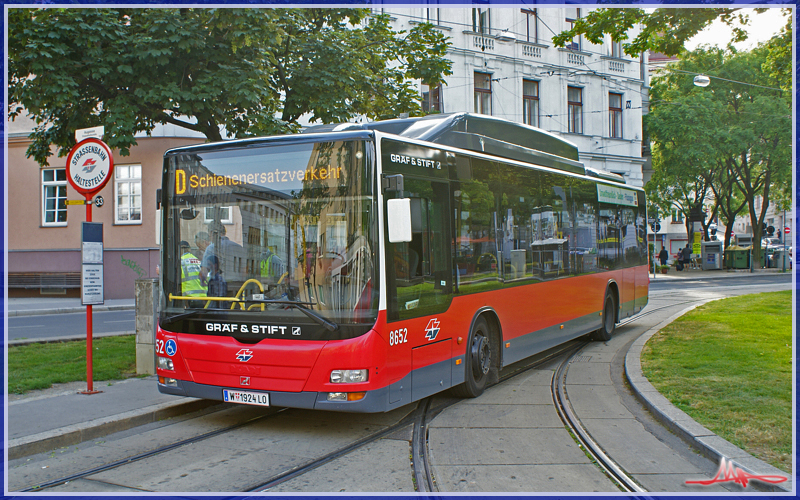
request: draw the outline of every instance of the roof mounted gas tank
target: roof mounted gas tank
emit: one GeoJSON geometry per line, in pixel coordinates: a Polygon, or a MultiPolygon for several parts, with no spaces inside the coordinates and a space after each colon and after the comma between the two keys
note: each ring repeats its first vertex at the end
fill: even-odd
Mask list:
{"type": "Polygon", "coordinates": [[[527,125],[491,116],[469,113],[432,114],[424,117],[395,119],[361,124],[324,125],[310,128],[307,132],[337,131],[359,129],[376,130],[400,136],[473,151],[491,154],[581,174],[586,173],[583,164],[579,162],[578,149],[576,145],[544,130],[527,125]]]}

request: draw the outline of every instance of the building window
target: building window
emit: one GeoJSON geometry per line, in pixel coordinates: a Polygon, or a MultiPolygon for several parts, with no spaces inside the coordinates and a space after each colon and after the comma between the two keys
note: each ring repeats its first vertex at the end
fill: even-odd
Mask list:
{"type": "Polygon", "coordinates": [[[674,223],[682,223],[684,218],[683,215],[682,211],[676,208],[672,208],[671,211],[671,222],[674,223]]]}
{"type": "Polygon", "coordinates": [[[611,57],[618,58],[622,58],[623,54],[622,49],[622,45],[620,41],[613,41],[612,39],[611,44],[611,49],[610,53],[611,57]]]}
{"type": "Polygon", "coordinates": [[[42,226],[65,226],[67,223],[67,212],[66,208],[67,190],[66,168],[49,168],[42,170],[42,201],[43,205],[42,214],[42,226]]]}
{"type": "Polygon", "coordinates": [[[523,122],[526,124],[539,127],[539,81],[523,80],[523,122]]]}
{"type": "Polygon", "coordinates": [[[472,8],[472,13],[473,31],[477,33],[485,34],[489,34],[490,26],[490,20],[489,9],[472,8]]]}
{"type": "Polygon", "coordinates": [[[425,113],[439,113],[443,112],[442,97],[442,86],[438,85],[432,89],[426,84],[422,84],[422,108],[425,113]]]}
{"type": "MultiPolygon", "coordinates": [[[[204,223],[208,224],[217,221],[224,224],[232,224],[233,222],[231,207],[229,206],[219,207],[204,207],[204,223]]],[[[273,218],[271,214],[269,218],[273,218]]]]}
{"type": "Polygon", "coordinates": [[[491,74],[474,72],[474,112],[482,114],[491,115],[491,74]]]}
{"type": "Polygon", "coordinates": [[[609,107],[610,129],[610,137],[615,138],[622,138],[622,94],[609,93],[609,107]]]}
{"type": "Polygon", "coordinates": [[[425,11],[426,17],[426,21],[436,25],[440,24],[440,8],[426,8],[425,11]]]}
{"type": "MultiPolygon", "coordinates": [[[[568,30],[573,28],[575,23],[580,17],[580,8],[566,8],[566,22],[568,30]]],[[[581,40],[580,36],[577,36],[572,39],[572,41],[566,45],[566,48],[577,51],[581,50],[581,40]]]]}
{"type": "Polygon", "coordinates": [[[116,204],[115,211],[116,215],[115,219],[115,223],[120,224],[142,224],[142,188],[141,165],[128,165],[126,166],[115,166],[115,192],[116,204]]]}
{"type": "Polygon", "coordinates": [[[568,132],[579,134],[583,133],[582,106],[582,89],[577,87],[570,87],[568,89],[568,132]]]}
{"type": "Polygon", "coordinates": [[[537,9],[522,9],[521,11],[526,17],[526,41],[534,43],[538,43],[538,14],[537,9]]]}

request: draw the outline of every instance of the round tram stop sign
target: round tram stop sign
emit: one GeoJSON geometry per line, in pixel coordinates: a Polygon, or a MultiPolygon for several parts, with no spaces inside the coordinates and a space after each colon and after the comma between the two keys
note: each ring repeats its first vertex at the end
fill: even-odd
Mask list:
{"type": "Polygon", "coordinates": [[[110,179],[113,171],[113,158],[110,148],[102,141],[96,138],[89,138],[82,141],[72,148],[67,158],[67,178],[74,189],[85,196],[90,197],[101,190],[110,179]]]}

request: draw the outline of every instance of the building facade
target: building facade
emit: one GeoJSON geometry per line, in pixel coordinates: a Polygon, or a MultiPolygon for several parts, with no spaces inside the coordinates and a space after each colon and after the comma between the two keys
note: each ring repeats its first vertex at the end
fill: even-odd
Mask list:
{"type": "Polygon", "coordinates": [[[446,78],[447,84],[432,88],[422,82],[423,107],[427,110],[446,113],[467,111],[491,115],[536,126],[559,135],[577,145],[581,161],[590,167],[620,174],[632,185],[643,186],[646,159],[642,157],[642,112],[647,92],[646,56],[633,58],[623,53],[620,43],[612,43],[609,37],[603,45],[594,45],[577,36],[567,48],[556,48],[550,39],[588,11],[580,8],[392,8],[381,11],[390,15],[396,29],[409,29],[418,23],[429,22],[449,38],[452,45],[447,54],[453,62],[453,74],[446,78]]]}
{"type": "MultiPolygon", "coordinates": [[[[647,158],[642,156],[642,115],[647,93],[646,59],[626,56],[618,43],[591,44],[577,37],[567,49],[554,47],[551,38],[587,12],[579,8],[387,8],[396,29],[409,29],[416,23],[431,22],[453,42],[448,54],[453,62],[453,74],[447,78],[447,84],[432,89],[422,81],[420,87],[424,109],[441,112],[478,112],[536,126],[559,135],[577,145],[581,160],[589,167],[621,174],[630,185],[642,186],[647,177],[647,158]]],[[[83,199],[66,181],[65,157],[51,156],[49,167],[42,167],[25,156],[33,123],[19,119],[7,123],[7,175],[9,219],[7,250],[9,296],[51,294],[78,296],[80,292],[81,258],[81,222],[85,220],[85,206],[64,204],[65,200],[83,199]]],[[[106,299],[133,298],[135,279],[155,277],[159,254],[157,230],[156,190],[160,187],[163,154],[167,149],[205,141],[183,129],[167,127],[155,129],[151,136],[142,135],[128,157],[122,157],[114,150],[115,176],[99,194],[106,201],[102,207],[93,207],[93,221],[104,223],[104,287],[106,299]]]]}
{"type": "MultiPolygon", "coordinates": [[[[82,205],[66,205],[65,200],[84,200],[83,196],[73,189],[66,179],[66,157],[58,157],[54,148],[48,167],[42,167],[26,155],[33,123],[20,118],[7,122],[7,198],[9,210],[7,233],[7,284],[9,297],[22,296],[80,296],[81,278],[81,242],[82,222],[86,220],[86,207],[82,205]]],[[[168,127],[155,129],[151,137],[139,137],[129,156],[120,156],[118,151],[112,151],[115,163],[113,177],[97,195],[103,198],[103,206],[92,206],[92,221],[103,223],[103,245],[104,299],[134,298],[134,280],[141,278],[155,278],[159,257],[156,191],[160,187],[164,152],[170,148],[205,141],[202,137],[192,137],[186,130],[168,127]]]]}

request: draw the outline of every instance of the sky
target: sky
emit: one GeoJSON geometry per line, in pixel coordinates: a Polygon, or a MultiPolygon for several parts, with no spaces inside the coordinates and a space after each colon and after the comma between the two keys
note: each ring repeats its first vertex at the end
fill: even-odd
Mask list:
{"type": "MultiPolygon", "coordinates": [[[[779,32],[785,24],[785,19],[781,14],[781,8],[772,8],[762,14],[754,14],[751,9],[742,9],[750,12],[750,22],[747,28],[750,37],[745,41],[734,45],[738,50],[748,50],[753,48],[760,42],[766,41],[779,32]]],[[[717,21],[689,41],[685,45],[688,50],[694,50],[697,46],[702,44],[726,46],[731,39],[731,29],[722,22],[717,21]]]]}

